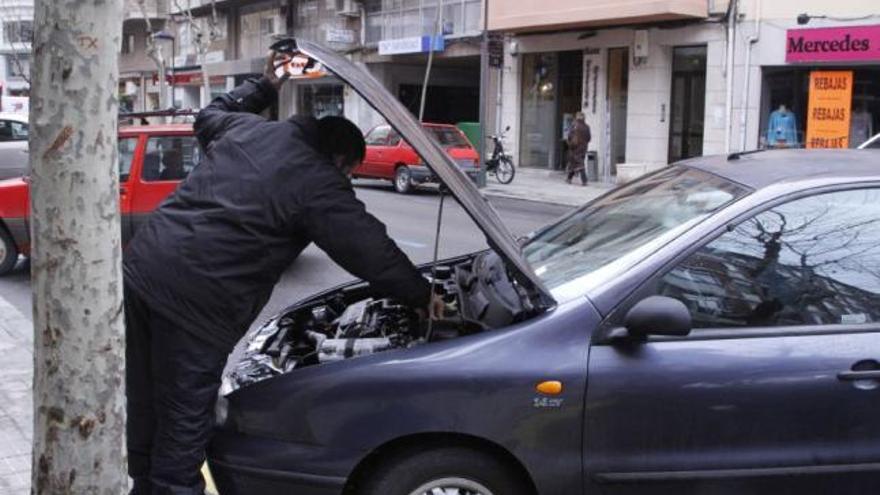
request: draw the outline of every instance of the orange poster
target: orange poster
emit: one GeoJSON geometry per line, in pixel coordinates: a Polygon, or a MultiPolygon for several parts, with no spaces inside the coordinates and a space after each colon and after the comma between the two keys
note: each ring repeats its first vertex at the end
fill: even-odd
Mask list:
{"type": "Polygon", "coordinates": [[[853,75],[853,71],[813,71],[810,73],[809,102],[807,121],[806,148],[848,148],[850,127],[853,75]]]}

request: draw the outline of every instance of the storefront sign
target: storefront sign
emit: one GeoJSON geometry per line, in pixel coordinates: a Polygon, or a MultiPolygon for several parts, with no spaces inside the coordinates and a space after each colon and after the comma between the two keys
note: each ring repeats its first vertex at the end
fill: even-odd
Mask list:
{"type": "Polygon", "coordinates": [[[806,141],[806,148],[847,148],[849,144],[850,116],[852,93],[853,71],[812,71],[810,75],[809,98],[806,141]]]}
{"type": "Polygon", "coordinates": [[[804,29],[792,29],[787,31],[786,44],[786,63],[816,62],[875,61],[880,61],[880,25],[867,26],[843,27],[804,29]]]}
{"type": "Polygon", "coordinates": [[[355,42],[355,31],[348,29],[326,28],[326,41],[329,43],[338,43],[351,44],[355,42]]]}
{"type": "Polygon", "coordinates": [[[503,37],[501,33],[488,33],[487,46],[488,66],[494,68],[503,68],[504,64],[504,52],[503,37]]]}
{"type": "MultiPolygon", "coordinates": [[[[391,55],[426,52],[432,49],[431,36],[426,36],[379,41],[378,48],[379,55],[391,55]]],[[[433,47],[433,51],[445,51],[445,40],[443,36],[439,35],[434,40],[433,47]]]]}

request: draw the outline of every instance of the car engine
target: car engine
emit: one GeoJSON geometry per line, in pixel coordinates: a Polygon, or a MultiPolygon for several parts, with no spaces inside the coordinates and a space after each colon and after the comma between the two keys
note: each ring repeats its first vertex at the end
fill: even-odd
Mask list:
{"type": "Polygon", "coordinates": [[[366,284],[361,283],[334,291],[289,309],[260,328],[249,337],[242,357],[224,378],[222,391],[224,395],[243,386],[305,367],[335,362],[395,349],[400,349],[459,337],[502,327],[529,317],[534,310],[523,290],[509,276],[500,257],[488,251],[427,270],[424,275],[432,284],[434,293],[442,296],[446,307],[441,319],[429,322],[425,315],[392,299],[374,297],[366,284]]]}

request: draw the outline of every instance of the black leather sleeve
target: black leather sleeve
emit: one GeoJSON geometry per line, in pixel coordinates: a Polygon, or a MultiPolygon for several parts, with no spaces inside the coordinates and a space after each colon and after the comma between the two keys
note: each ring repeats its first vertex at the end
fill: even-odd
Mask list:
{"type": "Polygon", "coordinates": [[[262,117],[256,115],[270,106],[277,98],[277,92],[270,82],[264,76],[259,79],[253,78],[247,80],[242,84],[231,91],[216,98],[206,107],[199,112],[194,125],[194,129],[200,144],[205,151],[210,144],[221,137],[229,129],[235,125],[255,120],[262,121],[262,117]]]}
{"type": "Polygon", "coordinates": [[[430,285],[388,235],[385,225],[366,211],[365,205],[357,199],[351,186],[343,176],[331,170],[340,177],[318,181],[304,202],[305,208],[301,222],[312,241],[342,267],[354,275],[366,281],[383,296],[393,297],[412,307],[427,307],[431,295],[430,285]]]}

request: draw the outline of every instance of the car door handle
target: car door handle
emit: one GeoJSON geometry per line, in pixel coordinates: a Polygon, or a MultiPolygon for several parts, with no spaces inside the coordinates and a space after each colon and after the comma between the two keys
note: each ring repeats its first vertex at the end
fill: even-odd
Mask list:
{"type": "Polygon", "coordinates": [[[849,370],[847,371],[839,372],[837,375],[838,379],[844,381],[869,380],[880,380],[880,370],[853,371],[849,370]]]}

